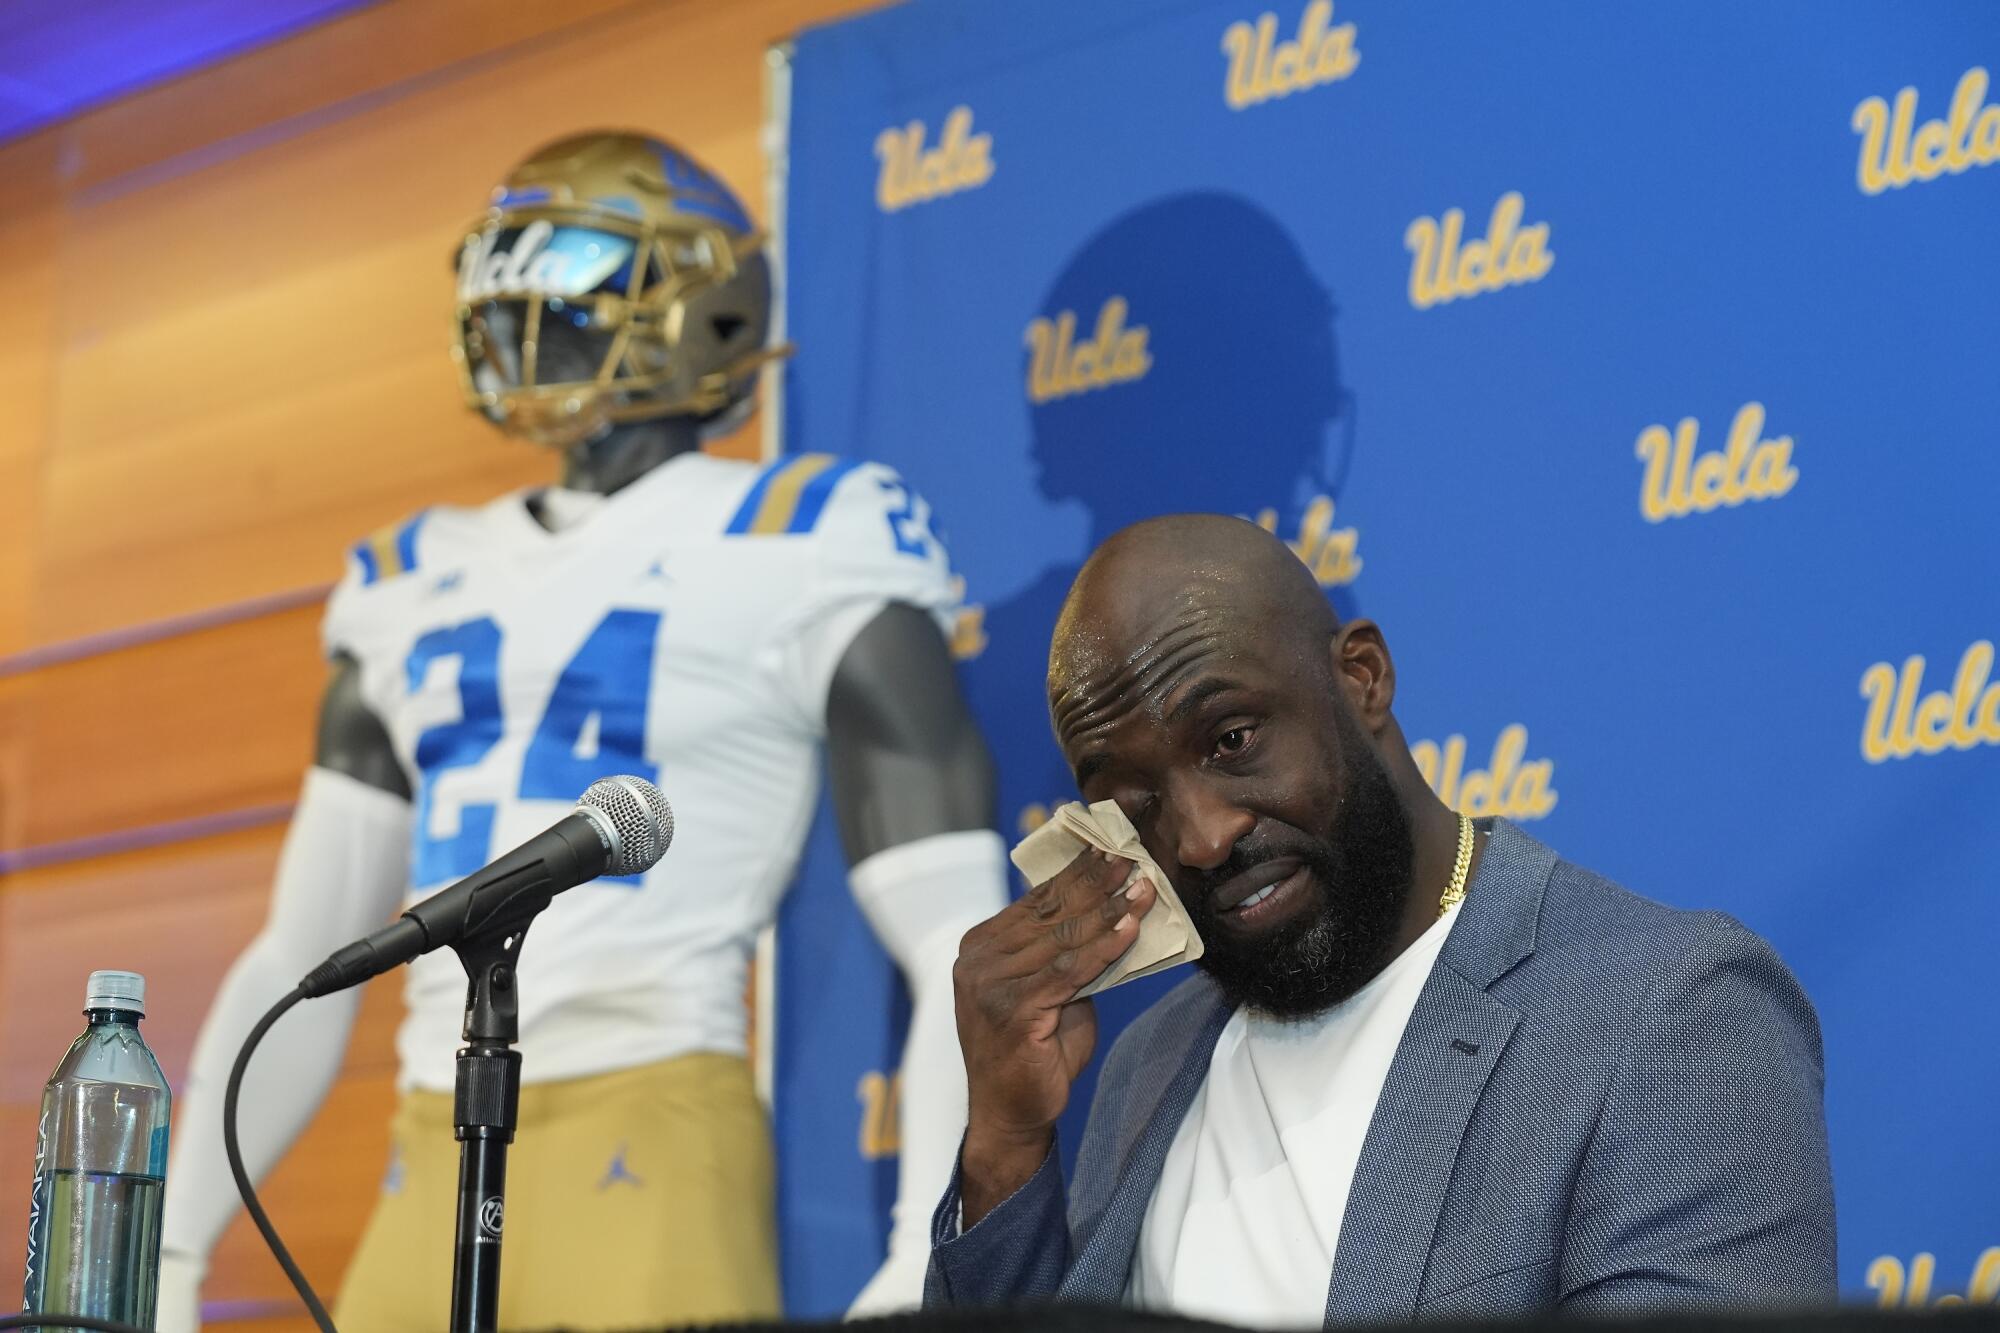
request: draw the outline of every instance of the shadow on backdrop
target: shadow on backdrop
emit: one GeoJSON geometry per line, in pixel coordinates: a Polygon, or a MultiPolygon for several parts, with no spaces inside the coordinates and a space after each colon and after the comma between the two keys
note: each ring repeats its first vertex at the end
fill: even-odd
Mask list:
{"type": "MultiPolygon", "coordinates": [[[[1042,299],[1022,350],[1037,483],[1045,498],[1087,511],[1088,551],[1121,526],[1162,513],[1204,511],[1268,518],[1283,538],[1310,543],[1312,523],[1335,511],[1353,452],[1354,399],[1342,380],[1331,294],[1278,221],[1240,196],[1191,192],[1163,198],[1123,214],[1093,236],[1064,266],[1042,299]]],[[[1000,831],[1016,839],[1075,790],[1048,723],[1044,683],[1050,631],[1078,564],[1067,560],[1046,569],[1025,591],[985,610],[986,649],[963,670],[973,706],[992,743],[1000,772],[1000,831]]],[[[1099,999],[1101,1053],[1116,1032],[1186,974],[1176,972],[1119,989],[1099,999]]],[[[1095,1082],[1095,1067],[1077,1086],[1062,1130],[1067,1165],[1075,1149],[1095,1082]]],[[[1328,589],[1341,615],[1354,614],[1343,585],[1328,589]]]]}

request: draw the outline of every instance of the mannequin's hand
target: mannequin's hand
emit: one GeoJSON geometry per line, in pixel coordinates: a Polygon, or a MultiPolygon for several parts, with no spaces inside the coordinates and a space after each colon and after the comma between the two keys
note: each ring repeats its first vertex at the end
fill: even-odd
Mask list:
{"type": "Polygon", "coordinates": [[[201,1326],[200,1288],[205,1275],[206,1264],[190,1255],[163,1251],[160,1258],[157,1307],[154,1326],[157,1333],[199,1333],[201,1326]]]}
{"type": "Polygon", "coordinates": [[[915,1310],[921,1306],[930,1253],[927,1236],[922,1244],[900,1246],[892,1245],[888,1257],[846,1312],[846,1318],[852,1319],[888,1315],[915,1310]]]}

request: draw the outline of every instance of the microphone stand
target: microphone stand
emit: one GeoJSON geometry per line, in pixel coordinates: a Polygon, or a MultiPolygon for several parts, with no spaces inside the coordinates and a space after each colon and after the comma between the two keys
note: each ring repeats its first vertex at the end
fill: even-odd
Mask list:
{"type": "Polygon", "coordinates": [[[497,1333],[500,1265],[507,1153],[517,1124],[521,1056],[512,1048],[518,1037],[518,998],[515,958],[533,911],[512,926],[492,925],[453,945],[468,975],[468,995],[463,1035],[467,1045],[458,1052],[454,1101],[455,1135],[461,1146],[450,1330],[454,1333],[497,1333]]]}

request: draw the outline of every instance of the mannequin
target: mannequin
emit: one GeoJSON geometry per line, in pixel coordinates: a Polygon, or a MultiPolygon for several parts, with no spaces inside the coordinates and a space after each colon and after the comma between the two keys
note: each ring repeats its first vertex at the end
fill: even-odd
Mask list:
{"type": "MultiPolygon", "coordinates": [[[[218,1142],[221,1080],[249,1022],[333,947],[538,830],[595,775],[656,772],[683,825],[665,861],[634,884],[589,884],[562,896],[537,922],[520,958],[522,1109],[510,1171],[501,1305],[511,1325],[611,1329],[777,1315],[770,1137],[749,1081],[742,991],[750,937],[771,919],[803,837],[820,745],[857,902],[910,984],[913,1015],[903,1063],[903,1176],[888,1260],[854,1306],[869,1314],[920,1302],[931,1209],[948,1176],[965,1105],[949,978],[959,936],[1008,898],[989,753],[960,693],[944,630],[954,609],[948,565],[919,498],[889,469],[808,454],[757,467],[704,454],[701,441],[747,413],[767,347],[771,286],[754,227],[726,188],[673,146],[634,134],[584,134],[547,146],[512,172],[462,248],[456,354],[470,405],[498,427],[559,454],[561,485],[418,515],[360,545],[327,610],[328,679],[314,755],[263,929],[226,978],[204,1027],[180,1106],[163,1231],[160,1330],[193,1330],[207,1257],[236,1207],[218,1142]]],[[[408,968],[394,1158],[334,1312],[342,1326],[386,1333],[435,1327],[448,1290],[451,1174],[450,1065],[464,980],[447,954],[408,968]]],[[[250,1173],[261,1176],[301,1132],[332,1083],[355,1011],[351,991],[297,1008],[271,1033],[246,1084],[242,1125],[250,1173]]]]}

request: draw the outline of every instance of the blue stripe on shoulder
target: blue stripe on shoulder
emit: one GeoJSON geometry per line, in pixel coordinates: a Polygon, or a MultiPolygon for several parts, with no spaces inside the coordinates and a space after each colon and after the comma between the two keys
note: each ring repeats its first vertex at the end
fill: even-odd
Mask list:
{"type": "Polygon", "coordinates": [[[747,533],[759,510],[765,495],[776,476],[797,459],[799,455],[787,455],[765,467],[744,497],[725,530],[725,535],[742,535],[747,533]]]}
{"type": "Polygon", "coordinates": [[[379,565],[369,542],[363,541],[352,548],[352,553],[361,571],[363,587],[377,583],[380,577],[379,565]]]}
{"type": "Polygon", "coordinates": [[[787,529],[788,534],[808,533],[813,530],[833,491],[841,479],[861,465],[861,460],[841,460],[823,471],[809,482],[802,492],[792,520],[787,529]]]}
{"type": "Polygon", "coordinates": [[[401,565],[400,573],[411,573],[416,567],[416,544],[418,532],[426,519],[428,511],[421,511],[409,520],[398,532],[396,538],[396,547],[401,565]]]}

